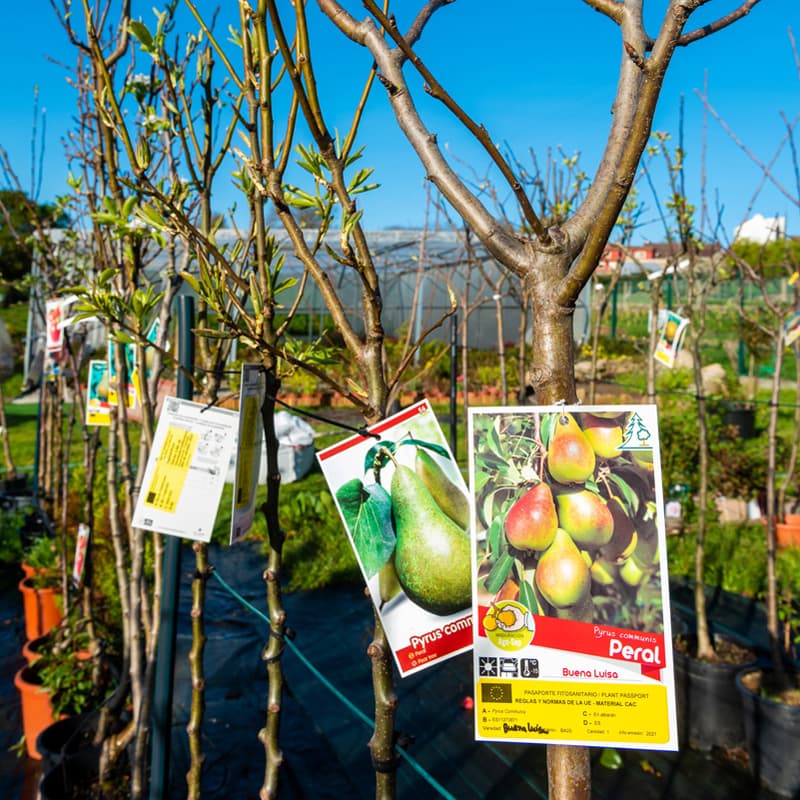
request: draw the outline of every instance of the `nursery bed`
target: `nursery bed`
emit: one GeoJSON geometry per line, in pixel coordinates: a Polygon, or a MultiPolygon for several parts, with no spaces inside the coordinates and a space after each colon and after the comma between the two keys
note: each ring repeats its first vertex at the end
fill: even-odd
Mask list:
{"type": "MultiPolygon", "coordinates": [[[[547,796],[544,747],[474,742],[472,714],[462,708],[462,700],[471,694],[471,660],[466,654],[398,682],[400,702],[397,729],[409,737],[408,754],[456,799],[547,796]]],[[[264,751],[256,736],[264,723],[265,669],[260,658],[266,623],[232,596],[214,579],[208,585],[206,669],[207,673],[207,706],[204,724],[204,797],[257,798],[263,774],[264,751]]],[[[289,800],[350,797],[374,798],[374,781],[367,743],[370,729],[318,681],[296,654],[287,649],[284,662],[288,690],[282,720],[282,748],[287,759],[280,796],[289,800]]],[[[296,632],[294,646],[353,704],[371,718],[372,697],[366,648],[370,640],[372,612],[360,586],[352,586],[286,595],[287,622],[296,632]]],[[[593,755],[593,798],[707,798],[772,798],[768,791],[754,787],[745,767],[716,753],[707,756],[688,750],[678,753],[622,751],[623,769],[611,770],[599,765],[600,748],[593,755]]],[[[0,696],[0,779],[4,798],[35,798],[37,764],[7,751],[20,738],[19,700],[11,680],[20,663],[23,629],[16,571],[9,568],[0,578],[0,666],[3,678],[0,696]]],[[[177,648],[170,797],[185,796],[184,776],[189,765],[185,729],[189,711],[190,689],[188,670],[190,583],[194,559],[187,547],[182,566],[180,623],[177,648]]],[[[255,606],[265,612],[263,561],[255,545],[245,544],[232,548],[211,547],[210,561],[226,581],[255,606]]],[[[711,617],[744,636],[763,627],[756,617],[763,612],[757,603],[722,592],[710,593],[711,617]]],[[[398,772],[398,798],[436,798],[436,791],[403,760],[398,772]]],[[[679,581],[673,586],[674,617],[690,605],[691,587],[679,581]]]]}

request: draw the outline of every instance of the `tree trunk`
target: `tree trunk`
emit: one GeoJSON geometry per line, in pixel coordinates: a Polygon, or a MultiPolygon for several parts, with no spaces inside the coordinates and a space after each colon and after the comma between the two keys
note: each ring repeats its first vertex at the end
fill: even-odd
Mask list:
{"type": "Polygon", "coordinates": [[[266,393],[261,409],[267,456],[267,497],[261,509],[266,518],[269,547],[268,563],[264,575],[270,623],[270,635],[262,657],[267,666],[268,684],[267,710],[265,727],[259,732],[259,738],[264,746],[266,759],[264,779],[259,795],[262,800],[271,800],[278,797],[280,768],[283,762],[283,755],[279,745],[279,733],[284,681],[280,659],[284,648],[286,614],[283,608],[280,581],[284,535],[280,527],[278,515],[278,500],[280,484],[280,473],[278,467],[278,442],[276,437],[274,421],[275,399],[280,383],[272,371],[267,370],[266,393]]]}
{"type": "Polygon", "coordinates": [[[766,540],[767,550],[767,625],[773,666],[780,686],[787,686],[788,680],[784,667],[780,638],[778,609],[776,561],[776,498],[778,421],[780,394],[780,378],[783,360],[784,343],[783,326],[779,325],[776,334],[774,369],[772,379],[768,431],[766,504],[767,508],[766,540]]]}
{"type": "Polygon", "coordinates": [[[697,658],[713,660],[716,656],[708,624],[705,593],[704,568],[706,521],[708,505],[708,432],[707,409],[703,386],[700,341],[703,331],[702,326],[694,331],[691,338],[691,345],[696,391],[698,423],[698,444],[699,462],[698,513],[696,535],[695,568],[695,582],[694,593],[697,635],[697,658]]]}
{"type": "MultiPolygon", "coordinates": [[[[534,330],[531,352],[531,367],[529,381],[535,391],[537,404],[548,405],[562,401],[569,404],[578,401],[574,377],[574,346],[572,310],[558,305],[553,300],[554,294],[544,280],[545,265],[536,264],[529,274],[529,288],[532,299],[532,311],[534,330]]],[[[591,774],[589,748],[584,746],[547,745],[547,765],[550,800],[589,800],[591,792],[591,774]]],[[[548,274],[557,276],[560,266],[566,272],[567,264],[559,265],[557,261],[549,264],[548,274]]]]}

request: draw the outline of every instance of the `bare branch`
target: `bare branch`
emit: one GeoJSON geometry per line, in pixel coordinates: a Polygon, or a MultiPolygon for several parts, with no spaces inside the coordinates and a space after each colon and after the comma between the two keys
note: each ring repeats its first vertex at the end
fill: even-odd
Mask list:
{"type": "Polygon", "coordinates": [[[428,0],[424,7],[420,10],[404,38],[410,47],[413,47],[421,37],[425,27],[435,12],[441,8],[456,1],[454,0],[428,0]]]}
{"type": "Polygon", "coordinates": [[[619,24],[625,12],[624,6],[620,3],[610,0],[584,0],[585,3],[596,11],[608,17],[619,24]]]}
{"type": "Polygon", "coordinates": [[[550,244],[550,237],[535,212],[518,178],[502,156],[483,125],[477,124],[454,100],[439,83],[415,53],[390,19],[386,17],[373,0],[363,0],[365,6],[387,31],[407,60],[411,62],[426,82],[426,91],[433,97],[441,101],[468,130],[473,134],[490,156],[511,188],[526,220],[534,232],[545,245],[550,244]]]}
{"type": "Polygon", "coordinates": [[[631,60],[640,70],[644,71],[646,63],[645,58],[637,51],[635,47],[625,40],[623,46],[627,55],[631,60]]]}
{"type": "Polygon", "coordinates": [[[428,177],[481,239],[492,254],[519,274],[524,273],[527,256],[524,243],[506,231],[467,188],[445,158],[433,133],[426,128],[415,106],[402,72],[382,34],[371,20],[358,22],[345,12],[336,0],[317,0],[322,12],[351,40],[368,48],[382,73],[379,77],[390,88],[389,99],[399,126],[414,149],[428,173],[428,177]]]}
{"type": "Polygon", "coordinates": [[[729,13],[713,22],[691,31],[680,36],[677,42],[677,46],[686,46],[692,43],[715,33],[727,27],[748,15],[753,8],[761,1],[759,0],[745,0],[740,6],[729,13]]]}
{"type": "MultiPolygon", "coordinates": [[[[800,205],[800,198],[792,196],[790,192],[778,181],[770,170],[770,166],[763,163],[737,135],[730,127],[706,98],[695,89],[695,92],[704,104],[709,112],[719,123],[723,129],[731,138],[734,142],[762,171],[769,179],[777,189],[795,205],[800,205]]],[[[790,135],[800,119],[800,115],[797,115],[791,125],[786,122],[790,135]]]]}

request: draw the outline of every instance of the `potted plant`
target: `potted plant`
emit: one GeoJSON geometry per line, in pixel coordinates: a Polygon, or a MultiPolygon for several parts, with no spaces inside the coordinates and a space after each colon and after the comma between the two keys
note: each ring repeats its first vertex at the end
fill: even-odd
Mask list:
{"type": "Polygon", "coordinates": [[[98,653],[92,655],[90,637],[87,631],[87,620],[80,618],[73,612],[51,631],[33,642],[27,642],[31,650],[32,661],[18,673],[16,683],[23,697],[23,724],[28,754],[37,759],[48,752],[51,757],[60,750],[54,743],[58,737],[49,737],[50,744],[43,749],[38,746],[39,735],[56,722],[65,718],[85,714],[97,708],[106,696],[114,683],[114,673],[109,667],[109,661],[98,653]]]}
{"type": "Polygon", "coordinates": [[[62,583],[59,566],[60,562],[55,541],[45,536],[39,538],[24,551],[22,565],[27,576],[17,585],[23,596],[26,638],[30,641],[38,638],[58,624],[63,616],[62,595],[62,583]]]}
{"type": "Polygon", "coordinates": [[[39,733],[56,719],[52,705],[50,693],[44,688],[39,667],[35,663],[23,667],[15,674],[14,685],[20,691],[24,741],[28,757],[33,759],[40,760],[41,756],[36,748],[36,741],[39,733]]]}

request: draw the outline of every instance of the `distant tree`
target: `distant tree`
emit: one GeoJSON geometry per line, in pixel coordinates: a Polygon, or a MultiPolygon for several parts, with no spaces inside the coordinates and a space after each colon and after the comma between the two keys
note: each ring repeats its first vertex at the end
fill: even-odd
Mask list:
{"type": "Polygon", "coordinates": [[[27,293],[24,282],[30,273],[33,253],[33,248],[29,238],[37,228],[65,228],[69,219],[53,204],[39,204],[29,198],[21,190],[0,190],[0,289],[4,294],[3,305],[26,298],[27,293]]]}

